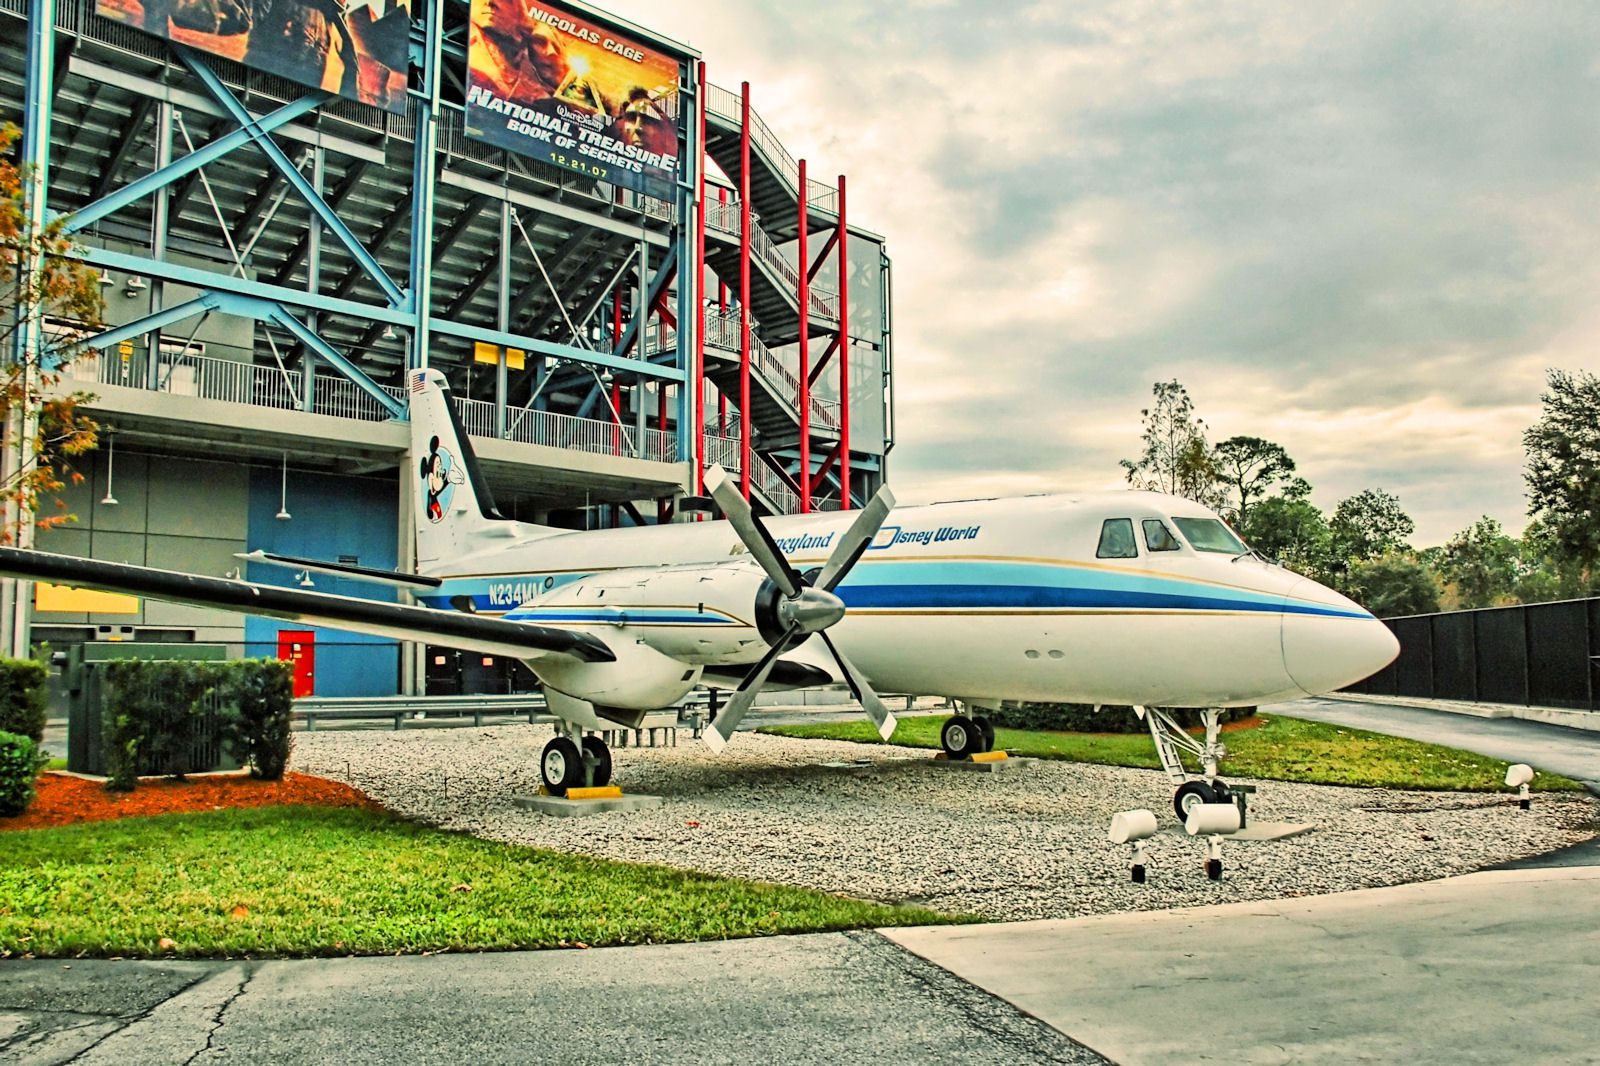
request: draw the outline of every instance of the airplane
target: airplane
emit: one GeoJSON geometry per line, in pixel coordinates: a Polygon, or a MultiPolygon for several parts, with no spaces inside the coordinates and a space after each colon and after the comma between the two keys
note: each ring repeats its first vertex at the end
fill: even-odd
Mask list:
{"type": "Polygon", "coordinates": [[[414,479],[417,572],[401,573],[258,552],[242,556],[250,561],[362,578],[408,588],[416,603],[398,604],[0,546],[0,573],[516,657],[536,674],[558,724],[540,759],[543,782],[553,795],[611,781],[612,755],[594,731],[636,726],[647,712],[673,707],[698,685],[731,693],[702,735],[719,752],[763,689],[845,684],[886,740],[896,723],[877,690],[945,696],[961,706],[941,727],[941,744],[949,758],[967,758],[994,745],[988,714],[1008,700],[1130,706],[1144,719],[1175,789],[1174,808],[1181,820],[1197,803],[1229,801],[1227,785],[1218,777],[1220,709],[1326,694],[1367,677],[1393,660],[1400,649],[1391,631],[1356,602],[1252,553],[1215,513],[1191,501],[1152,492],[1124,491],[965,501],[896,509],[886,486],[860,510],[758,519],[720,466],[709,469],[706,484],[727,520],[576,532],[505,519],[497,510],[438,369],[408,371],[411,458],[403,476],[414,479]],[[1179,727],[1168,708],[1202,708],[1206,739],[1198,740],[1179,727]],[[1199,760],[1201,776],[1192,779],[1179,750],[1199,760]]]}

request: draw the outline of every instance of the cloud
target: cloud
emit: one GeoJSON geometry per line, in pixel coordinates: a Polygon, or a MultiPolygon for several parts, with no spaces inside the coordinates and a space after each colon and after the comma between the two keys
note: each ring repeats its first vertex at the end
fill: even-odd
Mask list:
{"type": "Polygon", "coordinates": [[[885,235],[894,262],[898,444],[889,468],[902,498],[1103,486],[1120,481],[1117,459],[1134,454],[1151,382],[1179,377],[1218,436],[1249,433],[1284,443],[1325,505],[1368,486],[1396,491],[1419,522],[1418,543],[1440,542],[1487,511],[1515,532],[1523,525],[1520,433],[1536,415],[1546,367],[1600,370],[1600,121],[1600,25],[1583,6],[1354,2],[1331,6],[1244,3],[1202,9],[1173,0],[987,5],[971,0],[874,5],[842,0],[772,5],[616,3],[621,13],[704,46],[713,81],[751,80],[756,109],[817,175],[849,174],[852,218],[885,235]]]}

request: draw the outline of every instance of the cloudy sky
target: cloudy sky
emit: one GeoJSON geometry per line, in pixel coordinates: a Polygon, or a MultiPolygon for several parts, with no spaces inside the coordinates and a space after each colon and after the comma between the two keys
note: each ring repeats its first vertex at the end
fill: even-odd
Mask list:
{"type": "Polygon", "coordinates": [[[611,0],[603,7],[702,50],[712,82],[732,88],[749,79],[755,108],[816,176],[849,175],[851,218],[885,235],[894,262],[898,439],[891,479],[903,500],[1121,485],[1117,459],[1134,456],[1152,382],[1176,377],[1187,386],[1214,439],[1249,433],[1283,443],[1325,507],[1368,486],[1393,491],[1418,522],[1418,546],[1441,542],[1485,512],[1516,532],[1524,525],[1520,433],[1537,416],[1546,367],[1600,370],[1600,20],[1586,3],[1187,3],[1152,0],[1016,3],[969,0],[824,0],[766,5],[731,0],[611,0]]]}

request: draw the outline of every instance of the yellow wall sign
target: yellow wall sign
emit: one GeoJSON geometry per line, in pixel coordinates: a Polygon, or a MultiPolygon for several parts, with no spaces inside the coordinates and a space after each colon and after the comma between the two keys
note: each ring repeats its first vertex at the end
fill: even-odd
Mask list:
{"type": "Polygon", "coordinates": [[[136,614],[141,610],[139,597],[40,582],[35,585],[35,610],[43,611],[73,613],[136,614]]]}
{"type": "MultiPolygon", "coordinates": [[[[500,346],[485,342],[474,342],[474,360],[479,363],[498,364],[501,350],[500,346]]],[[[521,370],[525,368],[525,351],[513,348],[505,349],[507,365],[508,369],[521,370]]]]}

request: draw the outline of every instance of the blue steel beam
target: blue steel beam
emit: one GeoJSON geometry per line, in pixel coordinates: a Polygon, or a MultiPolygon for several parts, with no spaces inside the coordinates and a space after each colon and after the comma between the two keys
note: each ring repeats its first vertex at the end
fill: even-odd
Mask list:
{"type": "Polygon", "coordinates": [[[313,110],[330,96],[326,93],[316,93],[290,103],[262,118],[252,120],[252,127],[234,130],[196,150],[183,158],[138,179],[78,210],[71,215],[66,227],[67,233],[76,233],[118,210],[143,198],[233,151],[313,110]]]}
{"type": "Polygon", "coordinates": [[[407,417],[405,406],[386,392],[352,362],[313,330],[282,307],[273,307],[267,316],[295,336],[299,341],[338,370],[387,410],[395,420],[405,421],[407,417]]]}
{"type": "Polygon", "coordinates": [[[261,130],[258,122],[198,55],[186,47],[174,45],[176,50],[188,69],[204,84],[211,95],[250,136],[255,143],[337,239],[344,244],[355,262],[371,276],[394,308],[406,308],[411,305],[406,295],[330,206],[326,202],[265,130],[261,130]]]}
{"type": "Polygon", "coordinates": [[[538,355],[549,355],[563,360],[588,364],[671,383],[681,383],[685,377],[683,371],[673,366],[658,366],[642,361],[616,357],[612,355],[476,325],[459,324],[435,317],[428,323],[432,332],[519,349],[538,355]]]}
{"type": "Polygon", "coordinates": [[[413,319],[402,309],[330,297],[315,293],[260,282],[174,263],[97,248],[82,248],[75,256],[94,266],[146,276],[203,290],[210,290],[281,303],[290,306],[321,311],[399,326],[408,325],[413,319]]]}
{"type": "Polygon", "coordinates": [[[220,310],[224,301],[224,294],[208,292],[193,300],[149,314],[123,325],[108,329],[85,340],[83,347],[102,350],[132,339],[155,332],[173,323],[203,312],[220,310]]]}
{"type": "Polygon", "coordinates": [[[635,342],[639,329],[645,325],[661,294],[671,281],[677,266],[679,251],[678,243],[669,246],[667,254],[651,281],[642,309],[631,317],[627,326],[613,349],[613,353],[619,355],[628,351],[635,342]]]}

